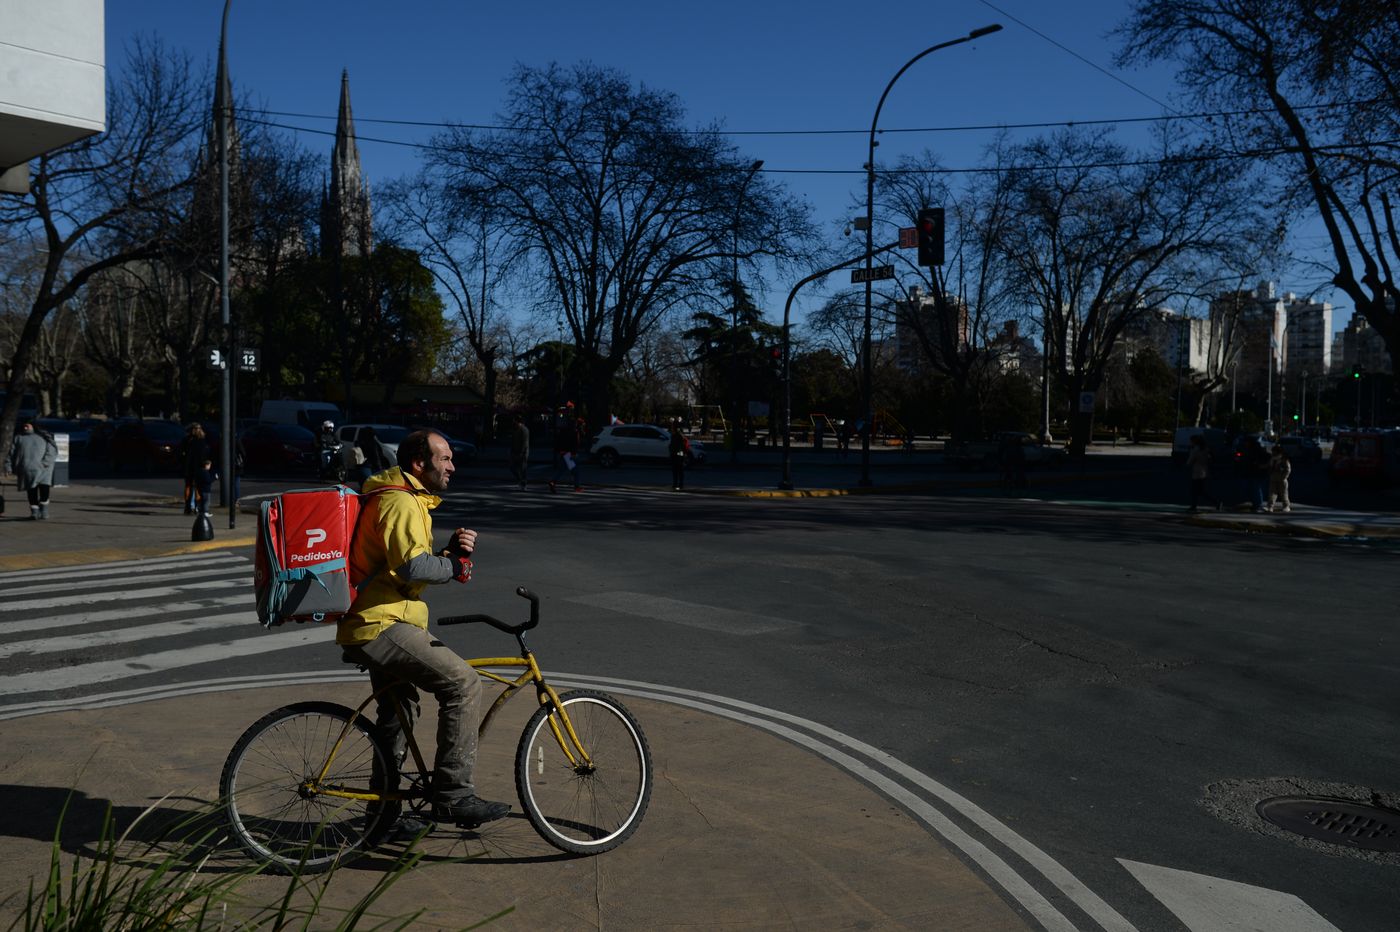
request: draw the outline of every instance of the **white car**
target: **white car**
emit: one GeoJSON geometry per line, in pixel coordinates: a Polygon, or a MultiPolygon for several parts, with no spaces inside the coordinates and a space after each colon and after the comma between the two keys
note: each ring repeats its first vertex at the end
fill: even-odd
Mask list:
{"type": "Polygon", "coordinates": [[[365,427],[372,427],[377,438],[396,457],[399,443],[411,432],[408,428],[396,425],[374,424],[346,424],[338,427],[336,431],[336,438],[341,442],[347,442],[354,443],[360,430],[365,427]]]}
{"type": "MultiPolygon", "coordinates": [[[[623,460],[638,459],[665,461],[669,459],[670,432],[661,426],[645,424],[618,424],[604,427],[592,441],[588,450],[601,466],[608,468],[619,465],[623,460]]],[[[699,440],[691,440],[686,458],[687,466],[705,462],[705,451],[699,440]]]]}

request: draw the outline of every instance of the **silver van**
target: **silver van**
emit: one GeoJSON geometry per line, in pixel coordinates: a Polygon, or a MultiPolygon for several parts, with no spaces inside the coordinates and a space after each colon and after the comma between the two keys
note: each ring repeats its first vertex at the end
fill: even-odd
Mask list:
{"type": "Polygon", "coordinates": [[[1214,463],[1222,464],[1229,459],[1227,433],[1224,429],[1203,427],[1180,427],[1175,430],[1171,455],[1174,464],[1184,464],[1189,454],[1193,436],[1204,436],[1207,449],[1214,463]]]}

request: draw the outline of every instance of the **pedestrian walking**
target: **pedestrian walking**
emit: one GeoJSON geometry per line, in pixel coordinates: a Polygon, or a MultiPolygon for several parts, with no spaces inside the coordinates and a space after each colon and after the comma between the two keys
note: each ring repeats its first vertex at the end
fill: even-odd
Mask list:
{"type": "Polygon", "coordinates": [[[199,472],[194,476],[197,513],[206,515],[210,513],[209,502],[213,484],[218,477],[218,472],[211,457],[202,462],[199,472]]]}
{"type": "Polygon", "coordinates": [[[678,491],[683,490],[687,453],[689,449],[689,442],[682,432],[680,422],[678,418],[671,422],[668,449],[672,473],[673,490],[678,491]]]}
{"type": "Polygon", "coordinates": [[[356,435],[355,443],[365,458],[359,468],[361,482],[373,475],[392,468],[396,464],[394,455],[378,438],[373,426],[364,426],[359,429],[356,435]]]}
{"type": "Polygon", "coordinates": [[[530,431],[521,414],[515,414],[513,418],[513,427],[511,437],[510,464],[512,475],[522,491],[526,489],[530,444],[530,431]]]}
{"type": "Polygon", "coordinates": [[[574,419],[574,403],[568,402],[559,420],[554,436],[554,455],[555,465],[553,477],[549,481],[550,492],[557,492],[557,483],[563,473],[567,472],[573,480],[573,491],[581,491],[581,480],[579,464],[580,422],[574,419]]]}
{"type": "Polygon", "coordinates": [[[1269,491],[1267,507],[1269,512],[1273,513],[1276,502],[1281,502],[1283,513],[1291,512],[1291,504],[1289,494],[1289,480],[1292,468],[1290,459],[1281,445],[1275,445],[1270,455],[1269,468],[1269,491]]]}
{"type": "Polygon", "coordinates": [[[1249,484],[1253,511],[1257,513],[1264,510],[1264,499],[1269,479],[1271,459],[1270,455],[1263,445],[1259,437],[1252,436],[1247,440],[1244,459],[1247,479],[1249,484]]]}
{"type": "Polygon", "coordinates": [[[18,490],[27,493],[31,520],[45,520],[49,517],[48,510],[55,463],[58,451],[54,441],[36,430],[32,421],[26,420],[21,423],[21,431],[13,440],[9,461],[11,473],[16,476],[18,490]]]}
{"type": "Polygon", "coordinates": [[[195,514],[197,494],[196,484],[204,462],[211,458],[210,447],[204,430],[201,424],[194,422],[187,426],[185,436],[181,442],[179,452],[184,478],[184,487],[183,498],[185,515],[195,514]]]}
{"type": "Polygon", "coordinates": [[[1217,511],[1223,509],[1223,503],[1209,494],[1208,483],[1210,473],[1211,457],[1203,435],[1197,434],[1191,437],[1190,442],[1191,447],[1186,461],[1190,476],[1190,512],[1197,513],[1200,501],[1211,502],[1217,511]]]}
{"type": "Polygon", "coordinates": [[[1000,461],[1002,472],[1002,482],[1005,487],[1016,489],[1027,487],[1026,460],[1022,437],[1018,434],[1010,433],[1003,438],[1000,449],[1000,461]]]}

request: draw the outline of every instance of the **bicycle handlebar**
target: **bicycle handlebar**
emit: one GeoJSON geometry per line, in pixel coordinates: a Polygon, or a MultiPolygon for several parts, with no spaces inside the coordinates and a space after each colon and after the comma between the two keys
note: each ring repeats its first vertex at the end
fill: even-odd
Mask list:
{"type": "Polygon", "coordinates": [[[514,626],[489,615],[477,614],[441,617],[437,621],[438,626],[475,623],[485,623],[507,634],[519,635],[539,624],[539,597],[520,585],[515,591],[516,595],[529,600],[531,605],[529,620],[514,626]]]}

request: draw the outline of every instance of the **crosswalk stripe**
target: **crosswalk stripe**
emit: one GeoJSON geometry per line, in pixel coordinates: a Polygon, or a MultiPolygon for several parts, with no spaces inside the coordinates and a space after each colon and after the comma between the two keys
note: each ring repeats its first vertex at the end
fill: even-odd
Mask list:
{"type": "Polygon", "coordinates": [[[6,621],[0,618],[0,634],[19,634],[37,630],[50,631],[60,628],[150,616],[156,617],[205,611],[240,604],[248,604],[253,600],[250,593],[237,595],[180,602],[164,603],[152,606],[145,605],[53,616],[38,615],[22,619],[6,621]]]}
{"type": "MultiPolygon", "coordinates": [[[[211,590],[237,588],[251,588],[251,579],[235,579],[220,581],[199,581],[177,586],[167,586],[121,592],[88,592],[75,594],[69,597],[24,600],[0,605],[0,612],[9,613],[43,610],[65,606],[103,602],[128,601],[175,595],[196,590],[211,590]]],[[[158,611],[160,607],[154,606],[153,611],[158,611]]]]}
{"type": "Polygon", "coordinates": [[[322,644],[330,651],[334,645],[334,627],[317,625],[310,629],[272,632],[258,630],[256,624],[249,622],[250,636],[182,649],[174,649],[117,660],[104,661],[10,675],[0,678],[0,696],[27,695],[85,687],[132,677],[166,672],[196,665],[290,649],[310,644],[322,644]]]}
{"type": "Polygon", "coordinates": [[[137,583],[165,582],[184,579],[212,579],[238,575],[252,577],[249,568],[246,564],[210,571],[185,570],[178,572],[139,576],[128,575],[121,579],[87,579],[83,573],[77,578],[1,590],[7,598],[15,596],[57,591],[68,592],[137,583]]]}
{"type": "Polygon", "coordinates": [[[15,655],[33,655],[111,646],[146,640],[160,640],[190,633],[211,630],[231,630],[237,625],[254,626],[257,622],[256,612],[241,612],[168,621],[150,625],[137,625],[61,637],[39,636],[0,645],[0,661],[15,655]]]}
{"type": "MultiPolygon", "coordinates": [[[[82,571],[83,575],[118,575],[130,572],[132,568],[162,567],[179,565],[208,566],[224,562],[246,561],[246,557],[239,554],[213,551],[214,552],[107,562],[82,571]]],[[[36,580],[55,577],[64,578],[76,574],[73,566],[59,568],[19,570],[0,572],[0,583],[11,579],[36,580]]]]}

